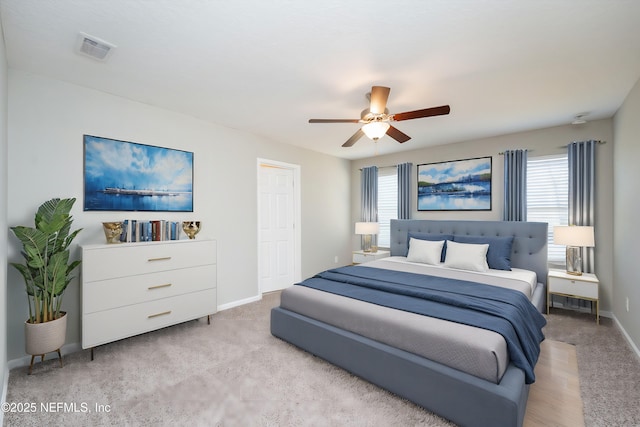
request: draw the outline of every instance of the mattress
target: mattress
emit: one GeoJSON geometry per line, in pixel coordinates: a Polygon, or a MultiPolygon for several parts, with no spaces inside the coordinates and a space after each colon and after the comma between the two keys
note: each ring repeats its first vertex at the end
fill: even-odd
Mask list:
{"type": "MultiPolygon", "coordinates": [[[[301,286],[294,286],[284,290],[281,295],[281,307],[291,311],[415,354],[494,383],[499,383],[509,363],[507,346],[502,336],[496,332],[381,306],[301,286]]],[[[466,271],[406,262],[405,257],[390,257],[359,265],[448,277],[485,283],[518,290],[531,298],[536,282],[535,273],[524,270],[504,271],[491,270],[485,273],[466,271]]]]}

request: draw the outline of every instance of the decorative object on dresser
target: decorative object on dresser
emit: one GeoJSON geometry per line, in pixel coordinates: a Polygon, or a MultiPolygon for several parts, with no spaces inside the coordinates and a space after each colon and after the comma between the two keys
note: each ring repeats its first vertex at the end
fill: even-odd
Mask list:
{"type": "Polygon", "coordinates": [[[591,226],[578,226],[573,225],[569,226],[558,226],[554,227],[554,243],[560,245],[566,245],[566,273],[578,276],[582,275],[582,247],[594,247],[594,228],[591,226]]]}
{"type": "Polygon", "coordinates": [[[115,245],[87,245],[82,247],[83,262],[82,273],[82,348],[91,348],[91,359],[94,355],[93,348],[107,343],[206,316],[210,322],[210,315],[217,311],[217,245],[215,240],[180,240],[178,241],[149,242],[115,245]]]}
{"type": "Polygon", "coordinates": [[[556,295],[573,298],[591,301],[593,310],[593,305],[595,302],[596,322],[599,325],[599,280],[595,274],[589,273],[584,273],[579,276],[560,270],[550,269],[548,274],[547,293],[547,314],[549,314],[549,310],[553,303],[552,295],[556,295]]]}
{"type": "Polygon", "coordinates": [[[103,228],[105,235],[107,243],[111,244],[112,243],[121,243],[121,236],[123,232],[123,222],[103,222],[103,228]]]}
{"type": "Polygon", "coordinates": [[[196,234],[200,231],[201,227],[201,225],[200,221],[186,221],[182,223],[182,225],[183,231],[186,233],[190,240],[191,239],[195,239],[196,234]]]}
{"type": "Polygon", "coordinates": [[[363,263],[374,260],[384,258],[390,256],[390,252],[383,250],[379,250],[375,252],[366,252],[361,250],[359,251],[354,251],[353,253],[352,260],[353,264],[358,264],[363,263]]]}
{"type": "Polygon", "coordinates": [[[123,226],[123,230],[120,236],[120,242],[138,242],[159,241],[180,240],[180,236],[183,222],[163,220],[148,220],[126,219],[122,222],[123,226]]]}
{"type": "Polygon", "coordinates": [[[365,252],[377,252],[377,247],[372,247],[372,235],[377,235],[379,232],[379,223],[375,222],[356,222],[355,227],[355,234],[362,235],[362,250],[365,252]]]}
{"type": "Polygon", "coordinates": [[[65,342],[67,317],[61,309],[64,292],[72,279],[71,272],[81,264],[80,260],[69,262],[70,254],[69,246],[81,229],[71,232],[72,217],[70,213],[76,198],[63,199],[55,198],[41,204],[35,215],[35,227],[17,226],[11,228],[15,236],[21,241],[23,248],[22,254],[25,259],[25,263],[11,263],[21,274],[24,278],[29,305],[29,317],[25,324],[25,351],[32,356],[28,374],[32,373],[35,356],[39,355],[43,361],[46,353],[57,351],[62,368],[62,359],[60,349],[65,342]]]}

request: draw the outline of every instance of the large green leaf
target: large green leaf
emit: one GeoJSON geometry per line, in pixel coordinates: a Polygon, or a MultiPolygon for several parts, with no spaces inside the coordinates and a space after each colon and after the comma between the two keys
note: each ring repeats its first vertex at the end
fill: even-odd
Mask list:
{"type": "Polygon", "coordinates": [[[61,294],[65,289],[67,285],[67,264],[69,257],[69,251],[63,251],[55,254],[50,257],[47,269],[48,280],[46,292],[53,296],[61,294]]]}
{"type": "Polygon", "coordinates": [[[76,198],[62,199],[55,198],[43,203],[38,209],[35,216],[35,224],[37,229],[48,235],[48,243],[49,251],[56,252],[64,249],[70,230],[72,219],[70,212],[76,198]]]}
{"type": "Polygon", "coordinates": [[[35,228],[22,226],[17,226],[9,228],[13,231],[13,233],[21,242],[26,251],[27,248],[34,248],[42,254],[43,254],[48,241],[48,235],[40,230],[35,228]]]}

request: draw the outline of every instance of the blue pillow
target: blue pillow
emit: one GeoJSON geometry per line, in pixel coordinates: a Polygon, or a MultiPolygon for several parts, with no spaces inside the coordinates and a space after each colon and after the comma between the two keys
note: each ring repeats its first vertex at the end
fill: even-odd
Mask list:
{"type": "Polygon", "coordinates": [[[501,270],[511,271],[511,255],[513,240],[513,236],[461,236],[455,235],[453,241],[461,243],[480,244],[489,244],[489,248],[487,254],[487,261],[489,268],[501,270]]]}
{"type": "Polygon", "coordinates": [[[436,241],[440,241],[444,240],[445,242],[443,246],[441,257],[441,262],[445,262],[444,261],[446,257],[446,240],[453,240],[454,236],[450,234],[439,234],[429,233],[413,232],[409,232],[407,238],[407,246],[409,243],[411,238],[422,240],[436,241]]]}

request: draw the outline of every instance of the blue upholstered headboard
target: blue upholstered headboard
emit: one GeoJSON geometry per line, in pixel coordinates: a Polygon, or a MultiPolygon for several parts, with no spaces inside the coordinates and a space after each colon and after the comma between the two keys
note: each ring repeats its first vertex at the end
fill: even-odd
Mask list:
{"type": "Polygon", "coordinates": [[[548,223],[535,222],[451,220],[391,220],[391,256],[406,256],[408,249],[407,236],[409,232],[417,232],[435,234],[469,235],[480,236],[514,236],[511,258],[511,266],[536,272],[538,281],[546,285],[548,270],[547,259],[548,223]]]}

